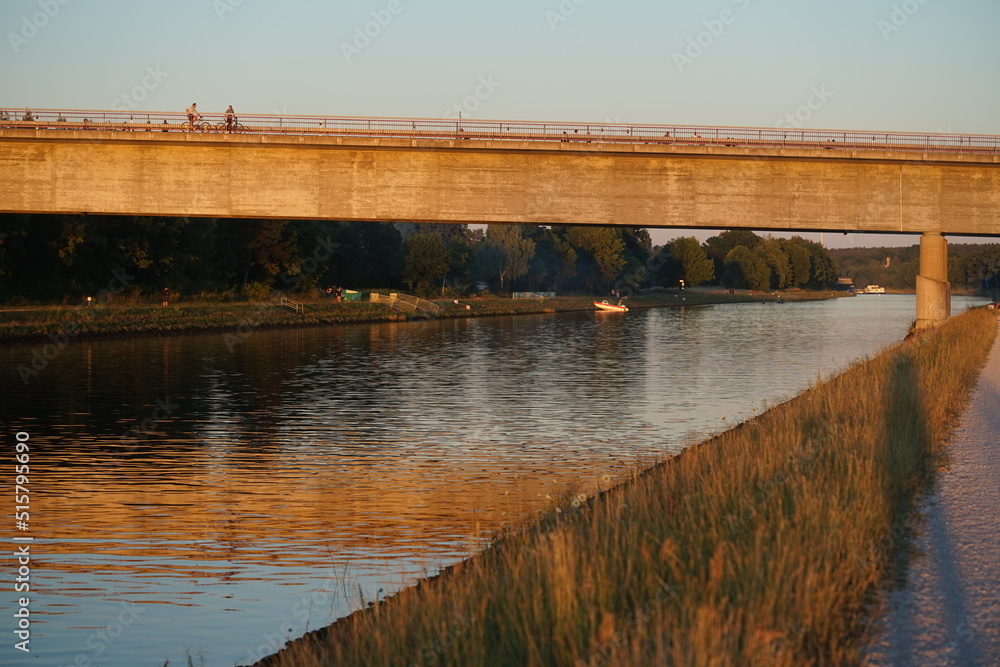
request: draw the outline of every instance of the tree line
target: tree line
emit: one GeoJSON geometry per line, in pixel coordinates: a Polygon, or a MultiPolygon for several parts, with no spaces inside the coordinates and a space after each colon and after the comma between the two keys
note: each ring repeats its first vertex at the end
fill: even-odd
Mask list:
{"type": "MultiPolygon", "coordinates": [[[[850,277],[856,286],[863,287],[873,284],[899,290],[913,290],[919,270],[919,244],[905,247],[832,249],[830,253],[840,267],[842,275],[850,277]]],[[[953,289],[989,294],[996,298],[1000,293],[1000,244],[970,244],[950,243],[948,250],[948,275],[953,289]]]]}
{"type": "Polygon", "coordinates": [[[694,237],[681,237],[663,246],[654,246],[647,229],[637,227],[490,225],[483,229],[466,225],[327,221],[0,214],[0,297],[5,301],[74,301],[94,293],[114,278],[124,287],[118,292],[137,297],[157,294],[166,288],[176,295],[262,298],[275,290],[308,293],[336,285],[357,289],[404,290],[423,295],[463,294],[485,288],[495,292],[540,291],[605,293],[612,288],[627,291],[648,287],[711,284],[758,290],[800,286],[825,287],[837,281],[837,266],[822,245],[799,238],[777,239],[741,230],[724,232],[700,244],[694,237]]]}

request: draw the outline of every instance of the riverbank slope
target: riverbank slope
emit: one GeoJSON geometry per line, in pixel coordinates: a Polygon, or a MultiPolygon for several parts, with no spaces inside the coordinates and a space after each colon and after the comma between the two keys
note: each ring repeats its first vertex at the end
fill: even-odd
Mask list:
{"type": "Polygon", "coordinates": [[[634,476],[631,481],[589,499],[573,498],[539,518],[498,538],[491,548],[448,571],[312,634],[262,662],[259,666],[426,664],[458,665],[837,664],[857,664],[869,632],[871,603],[878,588],[893,577],[915,499],[930,483],[946,439],[956,423],[996,335],[993,313],[980,308],[918,335],[738,427],[634,476]]]}

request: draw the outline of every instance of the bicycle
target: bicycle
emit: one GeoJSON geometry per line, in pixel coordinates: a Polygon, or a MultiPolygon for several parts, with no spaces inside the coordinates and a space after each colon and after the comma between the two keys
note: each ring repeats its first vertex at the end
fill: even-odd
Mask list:
{"type": "Polygon", "coordinates": [[[209,132],[216,131],[216,128],[210,122],[206,121],[199,115],[193,122],[189,121],[184,122],[180,128],[184,131],[194,131],[209,132]]]}
{"type": "Polygon", "coordinates": [[[227,123],[224,121],[215,126],[214,130],[221,133],[230,132],[234,133],[237,132],[246,132],[246,127],[237,121],[235,116],[227,129],[227,123]]]}

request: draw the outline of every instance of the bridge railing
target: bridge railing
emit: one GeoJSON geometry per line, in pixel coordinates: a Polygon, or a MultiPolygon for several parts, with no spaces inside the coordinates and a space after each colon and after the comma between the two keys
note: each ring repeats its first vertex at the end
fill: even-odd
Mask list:
{"type": "MultiPolygon", "coordinates": [[[[512,141],[536,141],[570,143],[606,143],[735,147],[816,148],[834,150],[880,150],[949,153],[1000,153],[1000,135],[976,135],[769,128],[591,123],[555,123],[528,121],[338,117],[245,114],[239,116],[231,131],[236,133],[310,135],[383,138],[512,141]]],[[[205,124],[192,131],[187,125],[187,113],[0,108],[0,129],[69,130],[101,130],[188,133],[224,133],[228,132],[224,113],[202,113],[201,118],[205,124]]]]}

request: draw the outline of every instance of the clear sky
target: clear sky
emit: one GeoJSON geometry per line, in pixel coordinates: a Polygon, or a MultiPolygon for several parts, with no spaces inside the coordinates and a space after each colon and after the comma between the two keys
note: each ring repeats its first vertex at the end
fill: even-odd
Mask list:
{"type": "MultiPolygon", "coordinates": [[[[501,2],[442,0],[170,0],[0,0],[0,107],[105,109],[130,108],[146,111],[181,111],[196,100],[202,112],[221,112],[230,103],[241,113],[426,117],[453,115],[478,118],[772,127],[780,123],[816,128],[1000,134],[1000,2],[993,0],[715,0],[696,2],[661,0],[508,0],[501,2]]],[[[828,246],[911,244],[917,237],[826,234],[828,246]]],[[[653,233],[657,243],[677,234],[667,229],[653,233]]]]}

